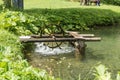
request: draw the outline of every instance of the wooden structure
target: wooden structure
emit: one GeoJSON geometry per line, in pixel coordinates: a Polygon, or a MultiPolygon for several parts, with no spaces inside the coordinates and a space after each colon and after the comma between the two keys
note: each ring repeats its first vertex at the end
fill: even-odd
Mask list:
{"type": "Polygon", "coordinates": [[[76,50],[75,50],[77,55],[78,54],[79,54],[84,57],[85,55],[85,50],[86,46],[85,42],[88,41],[86,42],[91,41],[99,41],[102,39],[99,37],[95,37],[95,35],[93,34],[80,34],[77,32],[71,31],[67,31],[65,32],[69,35],[62,37],[64,36],[58,35],[53,35],[51,38],[49,35],[45,35],[41,37],[36,35],[30,36],[29,36],[26,38],[20,37],[20,41],[23,42],[57,42],[55,43],[59,46],[57,46],[58,48],[61,44],[56,43],[58,42],[68,42],[74,46],[76,50]]]}

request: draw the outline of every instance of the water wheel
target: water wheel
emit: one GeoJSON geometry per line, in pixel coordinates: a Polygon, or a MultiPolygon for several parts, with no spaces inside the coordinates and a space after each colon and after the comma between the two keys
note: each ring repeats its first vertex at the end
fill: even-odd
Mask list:
{"type": "Polygon", "coordinates": [[[62,45],[63,42],[57,42],[57,41],[55,41],[57,37],[58,38],[58,37],[64,37],[65,33],[61,26],[58,25],[49,25],[49,26],[47,26],[44,29],[41,29],[41,31],[40,32],[41,34],[40,35],[41,35],[41,38],[43,36],[43,33],[45,33],[45,35],[48,35],[48,38],[51,38],[54,39],[54,42],[44,42],[44,45],[45,45],[51,48],[56,48],[56,47],[62,48],[60,47],[62,45]],[[51,27],[50,27],[51,26],[51,27]]]}

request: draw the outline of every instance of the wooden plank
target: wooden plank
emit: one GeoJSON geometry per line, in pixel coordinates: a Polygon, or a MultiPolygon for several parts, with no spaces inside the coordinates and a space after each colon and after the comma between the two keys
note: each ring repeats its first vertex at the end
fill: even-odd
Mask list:
{"type": "Polygon", "coordinates": [[[84,38],[84,37],[82,38],[86,41],[101,41],[101,39],[102,38],[98,37],[86,38],[84,38]]]}
{"type": "MultiPolygon", "coordinates": [[[[43,36],[37,35],[31,35],[32,38],[52,38],[52,36],[48,35],[41,35],[43,36]]],[[[55,34],[55,37],[60,38],[67,38],[65,37],[70,38],[74,36],[68,35],[66,35],[64,36],[60,34],[55,34]]]]}
{"type": "Polygon", "coordinates": [[[67,33],[72,33],[70,32],[78,33],[80,32],[74,31],[64,31],[67,33]]]}
{"type": "Polygon", "coordinates": [[[75,38],[79,38],[77,37],[81,38],[83,37],[79,35],[78,32],[70,32],[68,33],[74,37],[75,38]]]}
{"type": "Polygon", "coordinates": [[[96,35],[92,34],[80,34],[77,36],[89,37],[94,37],[96,35]]]}
{"type": "Polygon", "coordinates": [[[100,41],[102,39],[99,37],[95,37],[94,34],[78,34],[78,32],[74,32],[71,31],[67,32],[75,38],[78,38],[79,40],[79,38],[84,40],[85,41],[100,41]]]}
{"type": "MultiPolygon", "coordinates": [[[[56,39],[52,38],[28,38],[30,39],[26,38],[27,39],[24,38],[20,38],[20,41],[23,42],[60,42],[71,41],[75,41],[80,39],[72,38],[54,38],[56,39]]],[[[83,40],[82,38],[81,40],[83,40]]]]}
{"type": "Polygon", "coordinates": [[[68,34],[75,36],[73,35],[77,36],[90,37],[94,37],[96,35],[92,34],[79,34],[78,32],[70,31],[65,31],[68,33],[70,33],[68,34]]]}
{"type": "Polygon", "coordinates": [[[67,42],[72,41],[80,41],[78,40],[83,41],[100,41],[102,39],[98,37],[94,37],[96,38],[54,38],[56,39],[52,38],[25,38],[27,39],[23,38],[20,38],[20,41],[23,42],[64,42],[69,41],[67,42]]]}

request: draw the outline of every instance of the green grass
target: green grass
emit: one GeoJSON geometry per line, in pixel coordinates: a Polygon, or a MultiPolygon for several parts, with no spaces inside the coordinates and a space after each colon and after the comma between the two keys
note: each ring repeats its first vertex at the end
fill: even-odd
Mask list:
{"type": "Polygon", "coordinates": [[[77,2],[69,2],[62,0],[32,0],[28,1],[30,0],[25,0],[25,9],[38,8],[53,8],[51,9],[56,8],[65,8],[78,7],[79,5],[79,3],[77,2]]]}
{"type": "Polygon", "coordinates": [[[25,0],[24,3],[25,3],[24,8],[27,9],[40,8],[45,8],[54,9],[59,8],[57,9],[62,8],[91,8],[104,9],[109,9],[116,12],[120,12],[120,8],[119,10],[120,7],[118,6],[109,5],[101,4],[100,8],[99,6],[92,6],[94,5],[90,6],[80,6],[80,3],[78,2],[70,2],[62,0],[25,0]]]}
{"type": "MultiPolygon", "coordinates": [[[[101,4],[100,8],[99,6],[80,6],[80,3],[78,2],[72,2],[61,0],[24,0],[24,8],[26,9],[41,8],[45,8],[54,9],[59,8],[57,9],[62,8],[90,8],[105,9],[109,9],[116,12],[120,12],[120,8],[119,10],[120,7],[118,6],[109,5],[101,4]]],[[[4,3],[2,1],[2,0],[0,0],[0,4],[4,3]]]]}
{"type": "Polygon", "coordinates": [[[0,4],[4,3],[2,1],[2,0],[0,0],[0,4]]]}
{"type": "MultiPolygon", "coordinates": [[[[118,29],[114,27],[115,28],[109,28],[109,31],[108,28],[101,30],[97,30],[89,32],[87,33],[94,33],[99,36],[102,37],[102,41],[98,43],[87,43],[86,58],[87,59],[83,62],[82,62],[75,60],[74,56],[68,58],[67,56],[67,61],[56,66],[56,68],[60,68],[59,69],[55,69],[56,75],[59,74],[58,77],[62,77],[66,80],[67,77],[65,76],[68,76],[68,80],[75,80],[81,72],[81,74],[86,74],[86,75],[82,75],[83,78],[86,77],[87,74],[89,75],[89,71],[96,63],[101,62],[106,65],[110,68],[111,72],[118,71],[119,71],[120,59],[120,53],[119,55],[120,49],[119,50],[120,44],[119,46],[120,42],[119,34],[120,34],[119,30],[120,28],[118,28],[118,29]],[[68,67],[68,60],[70,64],[71,62],[71,67],[66,69],[65,67],[68,67]],[[63,64],[66,64],[64,67],[63,64]],[[73,72],[76,71],[77,71],[77,73],[73,72]],[[58,72],[61,71],[63,72],[58,72]],[[68,70],[69,72],[67,72],[68,70]],[[70,76],[69,74],[70,73],[70,76]]],[[[116,12],[120,12],[119,8],[120,8],[119,6],[106,5],[102,4],[100,7],[96,6],[80,6],[78,2],[66,2],[62,0],[30,0],[24,0],[25,5],[25,9],[43,8],[59,9],[60,8],[90,8],[105,9],[109,9],[116,12]]],[[[3,38],[1,38],[1,42],[3,40],[8,41],[3,38]]],[[[2,0],[0,0],[0,5],[2,2],[2,0]]],[[[54,67],[55,63],[52,67],[53,69],[54,67]]],[[[23,74],[25,78],[27,76],[23,74]]],[[[8,38],[9,42],[11,40],[8,38]]],[[[41,62],[39,61],[40,62],[36,64],[38,64],[41,62]]],[[[13,41],[13,40],[11,41],[12,43],[13,41]]],[[[18,71],[20,72],[19,69],[18,71]]],[[[5,37],[4,35],[3,37],[5,37]]],[[[8,37],[10,36],[6,36],[8,37]]],[[[40,57],[39,59],[41,59],[40,57]]],[[[1,34],[2,36],[2,33],[1,34]]]]}

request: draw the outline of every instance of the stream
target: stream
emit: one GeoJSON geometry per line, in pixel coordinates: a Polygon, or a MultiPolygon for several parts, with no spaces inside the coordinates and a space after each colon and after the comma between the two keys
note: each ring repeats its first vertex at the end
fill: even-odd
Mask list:
{"type": "MultiPolygon", "coordinates": [[[[62,45],[62,49],[58,48],[52,49],[48,47],[43,45],[43,43],[34,43],[35,47],[35,49],[34,50],[30,50],[25,53],[26,58],[30,64],[34,67],[41,68],[39,69],[44,69],[51,75],[56,76],[54,77],[59,77],[63,80],[78,80],[78,79],[80,76],[82,80],[92,80],[93,76],[94,67],[100,64],[102,64],[106,66],[112,74],[117,74],[117,71],[120,71],[120,26],[114,26],[112,27],[102,27],[98,29],[98,28],[88,31],[80,32],[83,33],[87,33],[94,34],[101,37],[103,39],[99,42],[86,42],[87,45],[86,50],[86,56],[84,60],[80,60],[80,59],[76,57],[75,53],[74,48],[68,45],[66,47],[66,43],[63,47],[62,45]]],[[[112,77],[114,77],[113,75],[112,77]]]]}

